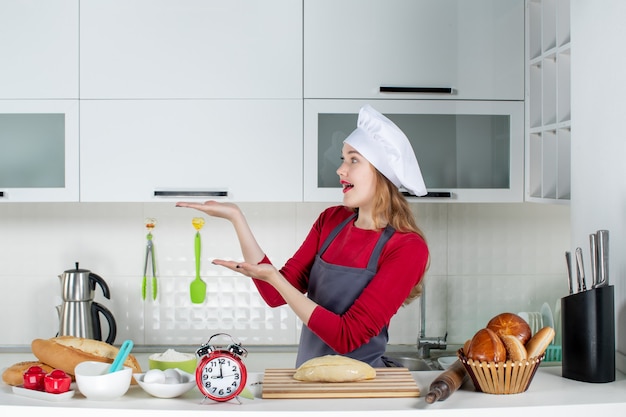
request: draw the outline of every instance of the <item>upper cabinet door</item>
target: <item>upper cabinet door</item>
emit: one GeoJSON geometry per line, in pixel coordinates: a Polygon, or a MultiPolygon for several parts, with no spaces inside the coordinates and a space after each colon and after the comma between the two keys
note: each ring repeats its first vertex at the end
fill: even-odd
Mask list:
{"type": "Polygon", "coordinates": [[[302,201],[302,100],[81,100],[80,148],[81,202],[149,202],[196,199],[204,200],[223,197],[235,201],[302,201]]]}
{"type": "MultiPolygon", "coordinates": [[[[406,134],[416,155],[429,194],[424,197],[407,196],[411,201],[453,202],[523,202],[524,178],[524,103],[519,101],[377,100],[373,105],[396,124],[406,134]]],[[[341,153],[343,141],[352,131],[357,122],[359,109],[369,100],[304,100],[304,201],[342,201],[340,182],[336,172],[341,163],[341,153]]]]}
{"type": "Polygon", "coordinates": [[[78,0],[1,0],[0,8],[0,99],[78,99],[78,42],[79,28],[78,0]]]}
{"type": "Polygon", "coordinates": [[[290,0],[185,0],[82,0],[80,9],[81,25],[80,32],[81,98],[302,98],[302,2],[290,0]]]}
{"type": "Polygon", "coordinates": [[[524,100],[524,0],[304,0],[304,98],[429,98],[463,100],[524,100]],[[381,87],[401,88],[400,92],[381,92],[381,87]],[[430,92],[432,88],[450,89],[452,92],[430,92]]]}
{"type": "Polygon", "coordinates": [[[0,202],[56,202],[79,201],[79,107],[78,100],[46,100],[0,100],[0,202]]]}

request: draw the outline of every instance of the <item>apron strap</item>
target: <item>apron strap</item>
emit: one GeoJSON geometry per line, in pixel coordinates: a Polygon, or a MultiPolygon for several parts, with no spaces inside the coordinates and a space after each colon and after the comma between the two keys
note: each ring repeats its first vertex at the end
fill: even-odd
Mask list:
{"type": "Polygon", "coordinates": [[[334,228],[324,242],[318,253],[320,257],[326,250],[330,244],[343,228],[351,221],[356,217],[356,213],[354,213],[346,219],[340,224],[334,228]]]}
{"type": "MultiPolygon", "coordinates": [[[[376,245],[368,262],[367,269],[368,270],[375,273],[382,248],[396,231],[392,226],[388,225],[383,231],[376,245]]],[[[330,244],[344,227],[356,217],[356,213],[353,214],[344,220],[344,221],[334,228],[324,242],[318,253],[318,256],[322,256],[330,244]]]]}
{"type": "Polygon", "coordinates": [[[368,262],[367,268],[369,271],[376,272],[377,268],[378,260],[382,251],[382,248],[387,242],[395,232],[395,229],[389,225],[387,225],[377,243],[368,262]]]}

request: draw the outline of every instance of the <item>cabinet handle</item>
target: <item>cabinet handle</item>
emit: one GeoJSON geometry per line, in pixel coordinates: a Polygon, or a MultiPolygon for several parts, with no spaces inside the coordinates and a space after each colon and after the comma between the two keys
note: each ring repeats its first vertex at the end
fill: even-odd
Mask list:
{"type": "Polygon", "coordinates": [[[451,198],[451,192],[427,192],[427,194],[423,196],[417,196],[408,192],[404,191],[403,190],[402,194],[407,197],[429,198],[451,198]]]}
{"type": "Polygon", "coordinates": [[[0,191],[0,197],[4,197],[4,192],[2,191],[0,191]]]}
{"type": "Polygon", "coordinates": [[[381,92],[388,92],[411,93],[429,93],[448,94],[452,94],[452,87],[409,87],[387,86],[381,86],[379,90],[381,92]]]}
{"type": "Polygon", "coordinates": [[[194,190],[196,191],[188,190],[154,190],[154,197],[228,197],[228,191],[224,190],[194,190]]]}

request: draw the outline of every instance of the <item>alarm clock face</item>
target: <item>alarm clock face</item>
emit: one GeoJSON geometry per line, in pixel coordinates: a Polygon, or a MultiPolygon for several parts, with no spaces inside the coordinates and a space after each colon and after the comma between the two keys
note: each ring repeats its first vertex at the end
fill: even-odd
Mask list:
{"type": "Polygon", "coordinates": [[[196,382],[201,392],[207,397],[217,401],[227,401],[235,397],[241,393],[245,387],[247,376],[247,372],[245,367],[241,361],[233,355],[225,351],[214,351],[202,359],[196,371],[196,382]]]}

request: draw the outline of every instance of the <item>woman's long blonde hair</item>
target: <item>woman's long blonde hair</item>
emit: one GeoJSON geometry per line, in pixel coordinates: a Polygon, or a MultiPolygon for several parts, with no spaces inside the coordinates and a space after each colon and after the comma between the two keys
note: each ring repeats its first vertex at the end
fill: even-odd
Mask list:
{"type": "MultiPolygon", "coordinates": [[[[406,199],[395,185],[376,169],[372,166],[376,174],[375,195],[375,199],[373,206],[373,218],[376,228],[383,228],[388,224],[394,228],[397,232],[413,232],[418,234],[426,241],[425,235],[416,223],[412,212],[406,199]]],[[[424,276],[420,281],[411,291],[403,305],[408,305],[422,294],[424,276]]],[[[430,257],[426,269],[427,271],[430,263],[430,257]]]]}

